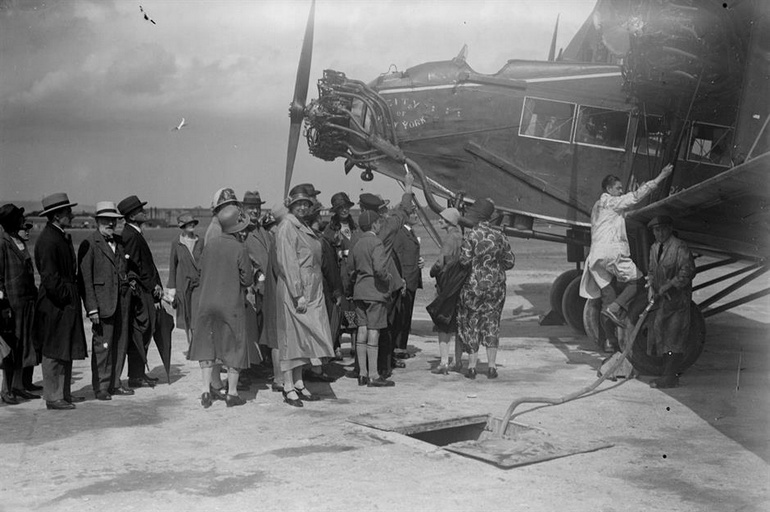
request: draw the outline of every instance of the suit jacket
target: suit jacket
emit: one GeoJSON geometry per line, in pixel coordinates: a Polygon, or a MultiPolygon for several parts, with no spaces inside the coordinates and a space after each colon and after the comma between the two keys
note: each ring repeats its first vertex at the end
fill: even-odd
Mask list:
{"type": "MultiPolygon", "coordinates": [[[[138,281],[144,291],[151,294],[156,285],[162,286],[160,277],[149,246],[143,235],[137,229],[130,225],[126,224],[121,235],[123,240],[124,248],[125,252],[128,256],[128,272],[134,272],[138,277],[138,281]]],[[[155,302],[159,302],[161,297],[154,297],[155,302]]]]}
{"type": "Polygon", "coordinates": [[[372,232],[366,232],[360,238],[351,251],[347,261],[350,274],[349,281],[354,289],[348,291],[348,296],[352,295],[355,300],[362,300],[376,302],[387,302],[390,295],[392,277],[389,271],[392,261],[387,256],[382,241],[372,232]]]}
{"type": "Polygon", "coordinates": [[[100,318],[109,318],[115,314],[120,294],[125,292],[127,284],[127,263],[122,243],[118,236],[114,237],[116,248],[114,252],[104,237],[97,229],[80,244],[78,252],[78,265],[83,288],[82,293],[83,304],[87,313],[97,311],[100,318]]]}
{"type": "Polygon", "coordinates": [[[422,272],[418,265],[420,254],[420,244],[413,229],[408,229],[404,225],[396,234],[394,238],[393,248],[396,259],[397,266],[401,274],[407,285],[407,289],[413,292],[422,287],[422,272]]]}
{"type": "Polygon", "coordinates": [[[44,356],[54,359],[68,361],[85,358],[87,354],[80,296],[78,292],[75,255],[70,235],[48,222],[35,244],[34,253],[35,264],[41,279],[35,311],[35,347],[44,356]]]}

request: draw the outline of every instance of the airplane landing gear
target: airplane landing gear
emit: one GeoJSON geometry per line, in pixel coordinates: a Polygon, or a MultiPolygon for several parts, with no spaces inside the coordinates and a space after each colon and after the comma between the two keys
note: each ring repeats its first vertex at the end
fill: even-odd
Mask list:
{"type": "Polygon", "coordinates": [[[373,180],[374,176],[372,171],[368,169],[364,170],[361,174],[361,179],[364,181],[369,182],[373,180]]]}

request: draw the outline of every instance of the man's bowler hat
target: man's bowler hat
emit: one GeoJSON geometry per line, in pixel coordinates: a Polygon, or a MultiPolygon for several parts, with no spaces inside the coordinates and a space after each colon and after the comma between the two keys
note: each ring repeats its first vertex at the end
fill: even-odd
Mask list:
{"type": "Polygon", "coordinates": [[[148,202],[142,202],[136,195],[132,195],[127,197],[118,203],[118,210],[125,218],[136,212],[145,206],[148,202]]]}

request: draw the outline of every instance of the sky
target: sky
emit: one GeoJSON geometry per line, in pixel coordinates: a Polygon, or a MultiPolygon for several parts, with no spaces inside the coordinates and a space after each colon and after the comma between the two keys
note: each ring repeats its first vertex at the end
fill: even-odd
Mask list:
{"type": "MultiPolygon", "coordinates": [[[[37,201],[54,192],[67,192],[71,200],[84,205],[136,195],[151,206],[181,208],[210,205],[216,189],[231,186],[240,198],[246,190],[258,190],[269,207],[282,199],[289,125],[288,108],[291,101],[310,0],[0,0],[0,201],[37,201]],[[184,116],[187,126],[172,131],[184,116]],[[140,6],[152,21],[144,20],[140,6]]],[[[452,59],[468,44],[467,62],[476,72],[494,74],[511,58],[546,60],[556,18],[560,14],[557,48],[564,47],[591,13],[596,0],[510,0],[482,1],[452,0],[317,0],[309,101],[317,96],[316,83],[326,68],[343,72],[349,77],[369,82],[393,67],[401,71],[420,63],[452,59]]],[[[345,176],[342,161],[324,162],[309,155],[306,143],[301,139],[292,184],[310,182],[322,192],[318,199],[327,206],[332,193],[343,190],[355,199],[362,192],[380,193],[388,199],[401,193],[395,182],[377,174],[373,182],[363,182],[357,169],[345,176]]]]}

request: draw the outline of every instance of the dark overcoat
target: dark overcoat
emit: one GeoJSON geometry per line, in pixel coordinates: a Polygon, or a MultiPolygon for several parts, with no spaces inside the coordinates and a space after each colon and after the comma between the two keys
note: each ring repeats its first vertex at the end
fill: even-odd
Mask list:
{"type": "Polygon", "coordinates": [[[419,266],[420,250],[420,243],[413,229],[409,229],[403,225],[394,237],[393,248],[397,263],[397,266],[404,280],[406,281],[407,289],[413,292],[422,287],[422,272],[419,266]]]}
{"type": "Polygon", "coordinates": [[[38,362],[34,350],[32,332],[34,317],[34,307],[37,295],[32,259],[25,245],[21,250],[9,233],[3,233],[0,237],[0,289],[8,301],[12,311],[13,331],[13,340],[6,340],[14,344],[14,368],[33,366],[38,362]]]}
{"type": "Polygon", "coordinates": [[[35,264],[41,279],[36,305],[35,318],[35,348],[45,357],[66,361],[84,359],[87,355],[86,341],[82,315],[81,302],[78,291],[75,252],[69,235],[49,222],[43,230],[35,246],[34,253],[35,264]]]}

